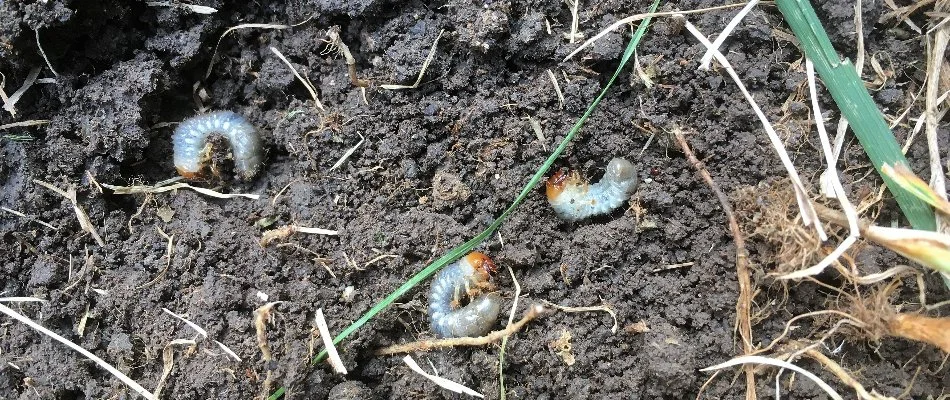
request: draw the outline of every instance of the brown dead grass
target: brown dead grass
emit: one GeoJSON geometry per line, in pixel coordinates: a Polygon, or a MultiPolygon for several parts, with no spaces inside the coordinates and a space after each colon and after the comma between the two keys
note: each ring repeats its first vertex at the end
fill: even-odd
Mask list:
{"type": "MultiPolygon", "coordinates": [[[[737,189],[731,196],[735,206],[741,231],[753,242],[763,242],[768,246],[758,246],[759,252],[758,264],[766,268],[769,274],[782,275],[806,268],[819,262],[832,248],[826,249],[815,235],[813,230],[807,228],[800,221],[799,211],[790,183],[786,180],[780,180],[770,185],[764,184],[737,189]]],[[[830,230],[829,236],[837,236],[837,232],[830,230]]]]}
{"type": "MultiPolygon", "coordinates": [[[[906,266],[877,266],[887,271],[862,276],[861,252],[874,245],[860,240],[832,265],[837,283],[833,285],[814,278],[807,278],[797,284],[819,286],[827,293],[822,309],[795,316],[786,325],[796,325],[797,335],[788,330],[756,353],[778,355],[791,361],[804,356],[818,361],[831,371],[845,384],[853,388],[859,399],[886,398],[865,390],[862,384],[852,377],[852,373],[826,356],[822,344],[832,347],[829,338],[838,343],[842,339],[854,343],[873,343],[875,347],[891,345],[895,338],[922,342],[950,354],[950,318],[924,315],[930,309],[924,304],[917,304],[906,296],[898,296],[901,284],[908,278],[919,286],[923,286],[922,271],[906,266]]],[[[779,180],[771,183],[737,189],[731,196],[742,232],[749,240],[751,249],[758,250],[752,254],[752,266],[760,268],[762,277],[778,276],[812,266],[833,250],[833,246],[847,235],[846,221],[826,217],[830,239],[827,244],[821,243],[813,232],[802,225],[798,215],[798,209],[789,181],[779,180]]],[[[753,321],[776,315],[785,308],[785,300],[759,301],[760,309],[755,312],[753,321]]],[[[772,281],[780,284],[779,297],[787,297],[788,281],[772,281]]],[[[868,193],[860,202],[869,201],[874,193],[868,193]]],[[[879,207],[868,212],[873,217],[880,211],[879,207]]],[[[927,288],[918,287],[922,294],[927,288]]]]}

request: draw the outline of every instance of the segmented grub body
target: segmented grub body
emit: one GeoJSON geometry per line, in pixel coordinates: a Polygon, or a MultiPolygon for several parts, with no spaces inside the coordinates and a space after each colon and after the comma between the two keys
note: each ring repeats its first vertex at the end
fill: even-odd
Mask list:
{"type": "Polygon", "coordinates": [[[480,336],[490,332],[498,317],[501,307],[501,297],[496,293],[489,293],[471,296],[490,286],[488,280],[490,275],[496,268],[493,262],[482,253],[474,252],[456,262],[443,268],[433,280],[429,295],[428,310],[433,331],[440,337],[465,337],[480,336]],[[469,303],[463,307],[459,307],[459,302],[466,296],[470,299],[469,303]]]}
{"type": "Polygon", "coordinates": [[[598,182],[594,184],[588,184],[576,173],[568,173],[563,169],[547,180],[546,187],[546,192],[549,202],[560,217],[572,221],[584,219],[592,216],[606,214],[616,209],[625,203],[637,188],[638,180],[635,167],[628,161],[618,158],[613,158],[608,165],[604,177],[598,182]]]}
{"type": "Polygon", "coordinates": [[[210,134],[218,134],[225,138],[231,146],[235,170],[245,178],[249,178],[255,175],[261,164],[263,158],[261,141],[257,129],[242,116],[230,111],[217,111],[190,118],[182,122],[176,129],[173,135],[174,162],[179,174],[187,178],[199,177],[204,164],[207,160],[206,148],[210,134]]]}

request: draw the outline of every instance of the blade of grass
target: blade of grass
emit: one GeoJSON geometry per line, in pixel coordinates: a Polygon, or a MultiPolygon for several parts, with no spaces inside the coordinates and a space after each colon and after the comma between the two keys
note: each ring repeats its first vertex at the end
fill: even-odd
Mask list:
{"type": "Polygon", "coordinates": [[[898,184],[903,188],[932,206],[938,211],[950,216],[950,203],[939,196],[929,185],[916,175],[904,165],[897,165],[895,168],[886,163],[882,168],[882,173],[894,180],[898,184]]]}
{"type": "Polygon", "coordinates": [[[863,84],[853,64],[847,59],[841,60],[836,52],[808,0],[776,0],[776,4],[798,39],[805,54],[811,60],[839,108],[851,125],[857,137],[905,215],[913,227],[924,230],[935,230],[936,226],[933,211],[928,205],[881,173],[883,163],[908,165],[898,144],[878,109],[863,84]]]}
{"type": "MultiPolygon", "coordinates": [[[[592,102],[558,146],[549,156],[524,187],[511,205],[484,230],[471,239],[454,248],[413,276],[402,285],[378,303],[334,338],[333,343],[337,344],[351,334],[364,325],[377,314],[389,306],[390,304],[449,263],[463,256],[490,236],[515,210],[534,189],[537,184],[542,180],[554,162],[564,150],[580,129],[605,95],[629,60],[649,25],[650,18],[646,18],[639,26],[628,45],[615,72],[600,93],[592,102]]],[[[327,354],[325,348],[313,360],[314,364],[323,360],[327,354]]],[[[651,13],[657,8],[660,0],[655,0],[651,7],[651,13]]]]}
{"type": "Polygon", "coordinates": [[[269,396],[267,400],[276,400],[282,397],[284,394],[286,390],[284,387],[279,387],[274,393],[269,396]]]}

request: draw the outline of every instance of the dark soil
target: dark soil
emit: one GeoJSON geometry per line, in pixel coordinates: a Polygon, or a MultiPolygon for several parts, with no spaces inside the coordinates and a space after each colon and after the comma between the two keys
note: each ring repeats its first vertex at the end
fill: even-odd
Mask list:
{"type": "MultiPolygon", "coordinates": [[[[56,231],[7,212],[0,213],[0,296],[39,296],[49,303],[9,305],[103,358],[152,390],[162,372],[162,351],[172,339],[196,337],[194,330],[163,312],[163,307],[181,314],[209,331],[193,354],[178,353],[163,398],[248,398],[261,395],[267,370],[292,398],[460,398],[414,375],[398,357],[373,357],[376,347],[430,337],[425,311],[426,285],[414,290],[340,345],[349,376],[334,375],[326,364],[310,366],[314,311],[322,307],[332,332],[339,332],[422,267],[486,227],[507,206],[596,95],[618,63],[630,30],[610,34],[572,61],[559,61],[575,47],[562,36],[570,27],[570,12],[560,1],[469,1],[431,2],[304,0],[285,2],[205,2],[219,11],[209,16],[133,1],[54,0],[33,2],[0,1],[0,67],[8,96],[38,67],[41,79],[16,103],[17,115],[0,112],[0,124],[41,119],[49,125],[0,131],[0,205],[60,227],[56,231]],[[266,167],[250,182],[225,179],[221,191],[262,194],[261,200],[211,198],[186,190],[143,196],[100,192],[96,184],[154,183],[174,176],[170,137],[175,124],[202,108],[235,110],[260,127],[267,150],[266,167]],[[360,77],[373,83],[364,96],[351,83],[342,57],[324,52],[326,29],[336,24],[355,57],[360,77]],[[279,246],[260,247],[261,221],[341,230],[338,237],[297,234],[279,246]],[[104,248],[82,230],[68,201],[33,182],[33,178],[76,189],[79,202],[104,240],[104,248]],[[253,311],[265,303],[258,293],[280,302],[266,332],[275,360],[262,362],[253,325],[253,311]],[[378,84],[411,84],[439,30],[446,30],[422,84],[415,90],[385,91],[378,84]],[[315,86],[327,111],[315,109],[307,91],[268,47],[279,49],[315,86]],[[227,28],[243,23],[299,24],[290,29],[240,29],[223,38],[209,77],[204,78],[217,42],[227,28]],[[338,170],[329,169],[362,135],[367,139],[338,170]],[[566,99],[562,109],[546,71],[556,74],[566,99]],[[546,139],[538,140],[525,117],[541,121],[546,139]],[[231,360],[211,340],[229,345],[244,361],[231,360]],[[36,31],[57,77],[51,71],[38,50],[36,31]],[[348,285],[356,289],[352,300],[340,299],[348,285]],[[164,233],[174,239],[169,261],[164,233]]],[[[718,202],[662,132],[681,126],[717,181],[727,192],[786,176],[757,119],[724,71],[697,71],[702,47],[675,21],[660,18],[652,27],[637,54],[657,85],[648,90],[634,73],[625,73],[554,167],[571,166],[596,179],[612,156],[636,160],[643,181],[630,209],[588,221],[565,224],[549,209],[541,189],[535,191],[493,238],[479,247],[504,268],[496,279],[510,306],[514,287],[504,267],[513,268],[528,303],[543,299],[566,306],[612,305],[622,328],[644,320],[650,332],[610,331],[611,319],[604,313],[560,313],[535,321],[508,342],[504,370],[508,398],[694,398],[711,373],[697,371],[741,353],[734,330],[737,293],[734,247],[718,202]],[[568,366],[550,343],[570,331],[576,364],[568,366]],[[666,265],[691,262],[691,266],[661,270],[666,265]]],[[[822,163],[808,108],[800,50],[772,32],[788,30],[774,6],[760,5],[723,48],[743,80],[781,131],[803,177],[814,185],[822,163]]],[[[123,398],[130,389],[78,354],[6,316],[0,320],[0,398],[123,398]]],[[[870,389],[896,397],[907,387],[912,398],[940,395],[950,383],[942,353],[933,348],[902,340],[886,339],[876,343],[848,339],[833,357],[870,389]]],[[[899,115],[924,81],[923,41],[894,23],[875,24],[885,7],[875,2],[864,6],[867,53],[887,58],[891,78],[873,94],[887,115],[899,115]]],[[[767,311],[754,328],[754,342],[766,345],[793,315],[826,308],[831,295],[810,282],[785,288],[759,273],[755,312],[767,311]]],[[[498,346],[416,353],[419,363],[494,398],[498,398],[498,346]]],[[[581,2],[580,27],[587,38],[619,18],[646,11],[649,2],[581,2]]],[[[816,6],[840,52],[854,56],[852,2],[835,0],[816,6]]],[[[856,141],[850,140],[843,155],[849,192],[875,191],[880,182],[856,141]]],[[[745,385],[730,371],[718,376],[703,392],[709,398],[743,398],[745,385]]],[[[825,398],[811,381],[785,373],[782,394],[803,398],[825,398]]],[[[707,36],[719,32],[735,12],[723,11],[689,17],[707,36]]],[[[885,252],[869,251],[860,260],[870,273],[903,261],[885,252]]],[[[917,171],[926,171],[926,144],[919,138],[907,153],[917,171]]],[[[774,395],[774,368],[758,375],[760,397],[774,395]]],[[[750,243],[755,268],[768,271],[766,246],[750,243]]],[[[929,300],[946,299],[947,292],[933,276],[927,278],[929,300]]],[[[665,10],[698,8],[720,4],[703,0],[662,6],[665,10]]],[[[887,225],[898,216],[893,200],[885,199],[881,219],[887,225]]],[[[798,363],[834,383],[838,380],[809,360],[798,363]]],[[[916,301],[915,284],[901,290],[902,301],[916,301]]],[[[906,121],[894,131],[902,143],[910,131],[906,121]]],[[[821,99],[837,118],[830,97],[821,99]]],[[[854,392],[836,383],[846,398],[854,392]]]]}

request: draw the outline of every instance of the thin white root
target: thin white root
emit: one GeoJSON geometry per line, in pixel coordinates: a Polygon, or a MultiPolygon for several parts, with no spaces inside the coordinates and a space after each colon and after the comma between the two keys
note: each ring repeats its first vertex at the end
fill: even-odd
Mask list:
{"type": "Polygon", "coordinates": [[[434,375],[428,373],[421,368],[409,354],[402,359],[410,367],[410,369],[441,387],[456,393],[461,393],[480,398],[484,398],[484,396],[476,391],[456,382],[434,375]]]}
{"type": "Polygon", "coordinates": [[[153,400],[158,398],[142,386],[117,369],[113,367],[108,363],[85,349],[48,329],[0,303],[0,312],[30,327],[78,352],[98,365],[127,385],[127,386],[147,399],[153,400]]]}
{"type": "Polygon", "coordinates": [[[601,311],[610,314],[614,322],[610,332],[616,333],[618,326],[618,322],[615,311],[610,307],[606,305],[597,306],[575,307],[562,306],[550,302],[546,300],[541,300],[546,304],[561,311],[571,313],[601,311]]]}
{"type": "Polygon", "coordinates": [[[242,194],[238,193],[230,194],[221,193],[210,189],[202,188],[193,186],[187,183],[179,183],[168,185],[162,185],[164,182],[151,186],[121,186],[106,184],[100,184],[104,187],[113,190],[115,194],[159,193],[171,191],[183,188],[190,189],[202,194],[212,197],[223,199],[228,199],[241,197],[256,200],[262,197],[256,194],[242,194]]]}
{"type": "Polygon", "coordinates": [[[843,400],[842,396],[816,375],[789,362],[761,356],[740,356],[720,364],[701,369],[699,371],[713,371],[738,365],[751,364],[764,364],[789,369],[797,372],[810,379],[814,382],[832,398],[836,400],[843,400]]]}
{"type": "Polygon", "coordinates": [[[49,60],[42,46],[40,39],[39,33],[39,29],[38,27],[35,31],[35,36],[37,47],[47,66],[52,73],[55,77],[59,77],[59,75],[55,70],[49,60]]]}
{"type": "Polygon", "coordinates": [[[513,325],[516,312],[520,296],[521,291],[521,287],[510,266],[507,267],[507,268],[515,287],[515,293],[513,303],[510,314],[508,323],[506,327],[510,327],[513,325]]]}

